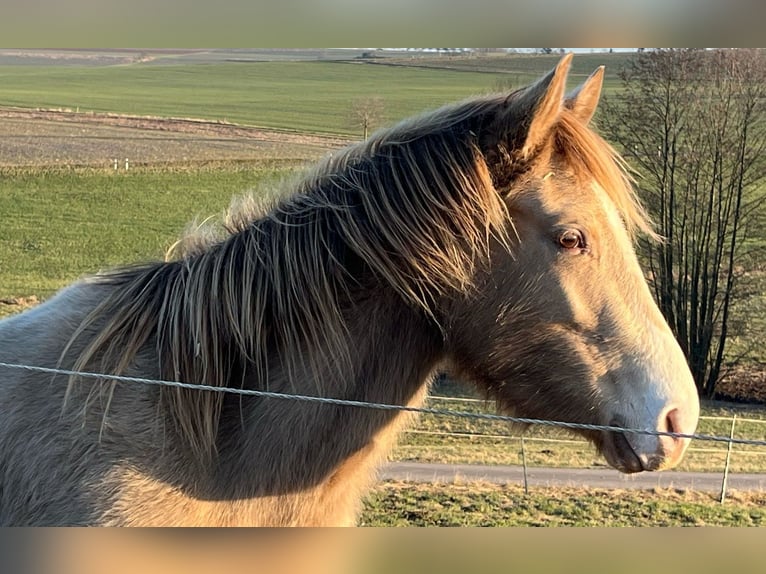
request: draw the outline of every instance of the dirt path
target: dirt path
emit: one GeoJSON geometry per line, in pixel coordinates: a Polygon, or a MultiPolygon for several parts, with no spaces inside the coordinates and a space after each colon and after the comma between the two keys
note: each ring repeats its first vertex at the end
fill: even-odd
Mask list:
{"type": "MultiPolygon", "coordinates": [[[[528,483],[532,486],[582,487],[605,488],[634,489],[675,488],[709,492],[720,492],[722,481],[722,473],[700,473],[668,471],[656,473],[641,473],[630,475],[624,475],[613,469],[577,469],[534,467],[528,467],[528,483]]],[[[502,484],[508,483],[523,484],[523,468],[518,466],[449,465],[441,464],[393,462],[385,466],[378,475],[384,480],[406,480],[416,482],[431,482],[480,481],[502,484]]],[[[766,491],[766,474],[730,474],[728,480],[728,488],[734,490],[766,491]]]]}
{"type": "Polygon", "coordinates": [[[90,112],[80,113],[74,110],[59,110],[0,107],[0,165],[14,166],[69,165],[109,166],[116,157],[122,163],[126,157],[136,164],[148,164],[221,160],[294,159],[314,160],[332,150],[348,144],[350,140],[343,137],[267,129],[222,122],[189,118],[166,118],[90,112]]]}

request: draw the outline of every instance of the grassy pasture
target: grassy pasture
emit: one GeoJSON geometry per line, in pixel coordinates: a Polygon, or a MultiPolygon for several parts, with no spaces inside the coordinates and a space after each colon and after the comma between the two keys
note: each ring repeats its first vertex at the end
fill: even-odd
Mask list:
{"type": "Polygon", "coordinates": [[[161,258],[190,222],[221,213],[229,204],[232,196],[240,195],[250,189],[270,189],[285,173],[266,168],[256,169],[243,167],[228,169],[197,169],[168,171],[138,170],[115,172],[104,170],[46,171],[0,176],[0,298],[35,296],[42,299],[82,275],[115,265],[161,258]]]}
{"type": "MultiPolygon", "coordinates": [[[[415,66],[464,71],[478,71],[508,75],[519,78],[522,82],[533,80],[556,66],[562,55],[558,54],[545,55],[537,54],[520,54],[458,55],[423,55],[404,57],[391,57],[380,60],[379,63],[387,65],[415,66]]],[[[607,86],[612,86],[617,82],[620,71],[636,54],[628,52],[621,53],[578,53],[574,56],[570,70],[570,76],[574,82],[581,81],[589,75],[599,66],[605,66],[605,81],[607,86]]]]}
{"type": "Polygon", "coordinates": [[[367,498],[360,522],[364,526],[584,526],[766,526],[766,493],[732,493],[723,506],[710,494],[673,490],[639,491],[564,488],[532,488],[527,496],[522,487],[513,485],[459,484],[415,484],[404,482],[386,482],[377,486],[367,498]]]}
{"type": "Polygon", "coordinates": [[[386,120],[390,121],[491,89],[494,82],[493,74],[412,68],[377,66],[319,61],[315,62],[267,62],[150,66],[72,67],[40,66],[0,66],[0,106],[40,107],[172,117],[192,117],[309,132],[353,133],[355,129],[347,119],[353,99],[374,95],[380,96],[386,104],[386,120]]]}
{"type": "MultiPolygon", "coordinates": [[[[185,64],[159,63],[101,66],[87,65],[0,65],[0,106],[39,107],[171,117],[191,117],[299,131],[350,134],[356,131],[347,118],[353,99],[379,95],[385,103],[385,121],[389,122],[479,93],[495,90],[501,84],[524,85],[552,68],[561,56],[508,55],[487,57],[433,57],[387,58],[367,61],[261,61],[185,64]]],[[[607,88],[611,89],[617,72],[629,54],[584,54],[575,56],[571,82],[573,86],[602,64],[608,64],[607,88]]]]}

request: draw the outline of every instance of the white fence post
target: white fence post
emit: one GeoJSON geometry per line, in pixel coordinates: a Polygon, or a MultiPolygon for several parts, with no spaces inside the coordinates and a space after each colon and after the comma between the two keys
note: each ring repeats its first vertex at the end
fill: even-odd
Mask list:
{"type": "MultiPolygon", "coordinates": [[[[725,500],[727,485],[732,447],[733,443],[730,441],[728,443],[727,452],[724,471],[721,491],[720,498],[720,503],[723,504],[725,500]]],[[[734,414],[732,420],[730,432],[730,439],[734,438],[734,431],[736,419],[736,414],[734,414]]]]}
{"type": "Polygon", "coordinates": [[[521,452],[522,456],[523,476],[525,496],[529,494],[528,489],[527,463],[526,459],[525,440],[523,436],[521,436],[521,452]]]}

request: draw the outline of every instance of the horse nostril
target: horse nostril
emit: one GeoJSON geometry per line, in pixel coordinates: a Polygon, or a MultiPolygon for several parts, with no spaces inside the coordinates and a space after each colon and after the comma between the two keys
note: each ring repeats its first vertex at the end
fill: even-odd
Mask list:
{"type": "MultiPolygon", "coordinates": [[[[662,436],[661,443],[665,445],[665,454],[671,460],[676,460],[681,456],[689,440],[689,439],[678,437],[662,436]]],[[[665,428],[661,428],[662,431],[672,433],[685,433],[682,412],[677,408],[672,408],[665,414],[664,423],[665,428]]]]}
{"type": "Polygon", "coordinates": [[[667,413],[666,418],[666,425],[665,432],[675,433],[680,432],[681,424],[680,426],[679,416],[680,414],[678,408],[673,408],[667,413]]]}

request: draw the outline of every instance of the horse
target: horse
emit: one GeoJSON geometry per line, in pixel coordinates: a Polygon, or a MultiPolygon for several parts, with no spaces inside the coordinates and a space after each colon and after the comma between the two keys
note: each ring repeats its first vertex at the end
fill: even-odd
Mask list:
{"type": "Polygon", "coordinates": [[[304,402],[194,389],[195,385],[288,393],[415,407],[424,404],[434,375],[442,369],[475,386],[505,414],[658,431],[657,435],[586,429],[576,431],[591,441],[610,465],[625,473],[668,469],[680,461],[690,439],[661,433],[694,433],[700,406],[687,362],[650,293],[632,244],[638,233],[653,235],[651,224],[634,191],[628,166],[590,124],[603,86],[603,66],[569,94],[565,89],[571,54],[536,83],[510,93],[480,95],[403,121],[325,158],[273,202],[242,201],[217,227],[205,227],[180,240],[172,257],[99,272],[62,289],[45,303],[0,322],[0,362],[70,370],[52,374],[0,367],[0,523],[16,525],[209,525],[311,526],[356,524],[364,495],[399,434],[414,418],[410,412],[304,402]],[[174,388],[79,376],[86,372],[185,382],[193,388],[174,388]]]}

